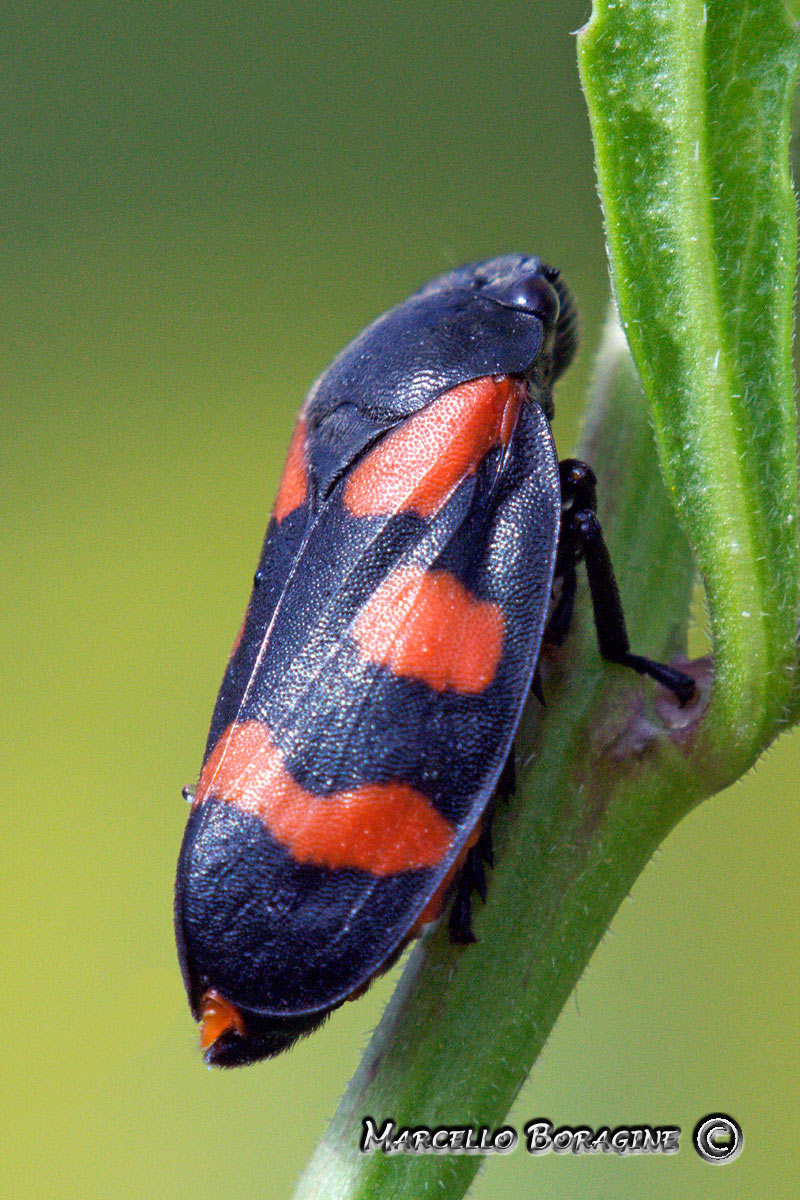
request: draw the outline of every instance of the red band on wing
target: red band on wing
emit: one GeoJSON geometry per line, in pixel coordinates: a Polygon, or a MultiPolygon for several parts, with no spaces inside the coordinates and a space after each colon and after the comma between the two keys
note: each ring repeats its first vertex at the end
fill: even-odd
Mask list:
{"type": "Polygon", "coordinates": [[[439,691],[449,689],[466,693],[478,693],[485,689],[495,677],[502,655],[504,628],[503,612],[498,604],[476,599],[451,572],[440,570],[425,571],[415,567],[405,567],[394,571],[369,600],[354,625],[353,635],[365,657],[392,670],[395,674],[419,680],[439,691]]]}
{"type": "Polygon", "coordinates": [[[306,422],[302,419],[297,422],[290,445],[274,507],[274,516],[279,523],[287,516],[305,502],[308,488],[305,443],[307,429],[306,422]]]}
{"type": "Polygon", "coordinates": [[[435,514],[462,479],[475,472],[490,449],[499,444],[506,445],[513,431],[519,409],[526,395],[524,382],[504,376],[497,380],[486,376],[455,387],[385,436],[350,474],[344,492],[344,504],[357,517],[412,510],[424,518],[435,514]]]}
{"type": "Polygon", "coordinates": [[[309,793],[290,776],[265,724],[251,720],[230,725],[218,740],[201,773],[195,799],[197,806],[211,795],[261,819],[273,837],[288,850],[297,862],[332,868],[358,868],[382,877],[411,869],[436,866],[452,845],[454,829],[425,796],[403,783],[376,783],[322,797],[309,793]]]}

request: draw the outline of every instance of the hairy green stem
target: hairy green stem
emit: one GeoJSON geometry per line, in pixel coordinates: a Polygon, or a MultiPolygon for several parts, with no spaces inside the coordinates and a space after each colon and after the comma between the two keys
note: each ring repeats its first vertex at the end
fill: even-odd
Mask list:
{"type": "Polygon", "coordinates": [[[714,646],[715,684],[709,711],[697,738],[696,762],[706,775],[716,765],[719,787],[742,774],[770,739],[792,705],[800,571],[795,408],[791,360],[792,315],[796,245],[794,200],[788,168],[790,102],[798,63],[798,36],[781,0],[746,0],[733,6],[725,0],[599,0],[579,40],[579,62],[590,115],[614,281],[620,315],[652,410],[661,469],[692,543],[707,594],[714,646]]]}

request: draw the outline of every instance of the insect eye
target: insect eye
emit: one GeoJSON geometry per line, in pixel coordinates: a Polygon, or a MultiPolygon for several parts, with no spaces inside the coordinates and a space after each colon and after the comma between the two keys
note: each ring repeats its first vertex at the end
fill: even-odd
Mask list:
{"type": "Polygon", "coordinates": [[[547,326],[553,326],[558,318],[560,307],[559,297],[554,287],[539,273],[519,280],[509,289],[507,303],[511,306],[533,313],[547,326]]]}

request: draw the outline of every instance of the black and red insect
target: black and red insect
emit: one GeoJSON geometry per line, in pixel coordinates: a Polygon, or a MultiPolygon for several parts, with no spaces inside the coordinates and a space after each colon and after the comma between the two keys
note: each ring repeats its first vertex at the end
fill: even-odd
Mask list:
{"type": "Polygon", "coordinates": [[[491,859],[487,822],[495,795],[513,789],[513,738],[534,677],[543,635],[559,641],[570,622],[577,561],[586,562],[602,655],[655,678],[686,702],[694,688],[687,675],[630,653],[619,598],[595,510],[594,476],[575,459],[559,464],[551,435],[552,383],[571,360],[576,341],[573,305],[558,272],[532,257],[509,255],[446,273],[374,322],[344,350],[310,390],[296,426],[243,624],[221,686],[177,869],[176,936],[188,994],[209,1064],[236,1065],[279,1053],[390,965],[409,939],[452,893],[450,927],[454,940],[471,941],[470,892],[485,894],[483,862],[491,859]]]}

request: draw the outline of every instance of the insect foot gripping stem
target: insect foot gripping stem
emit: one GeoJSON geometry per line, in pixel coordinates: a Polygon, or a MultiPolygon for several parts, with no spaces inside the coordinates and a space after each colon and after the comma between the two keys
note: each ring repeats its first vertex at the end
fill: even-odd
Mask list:
{"type": "Polygon", "coordinates": [[[566,459],[559,464],[564,511],[559,549],[561,560],[557,568],[564,581],[561,597],[552,618],[556,631],[556,640],[564,634],[574,599],[576,562],[583,560],[586,568],[600,653],[607,660],[630,668],[656,680],[675,695],[682,707],[695,696],[696,684],[690,676],[668,665],[631,653],[620,596],[611,561],[597,514],[596,479],[590,467],[580,460],[566,459]]]}

